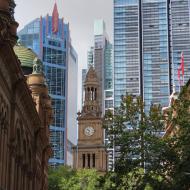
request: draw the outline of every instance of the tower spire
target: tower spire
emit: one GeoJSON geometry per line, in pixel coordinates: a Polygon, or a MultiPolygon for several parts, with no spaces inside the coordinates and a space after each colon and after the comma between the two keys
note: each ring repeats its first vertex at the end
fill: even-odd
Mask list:
{"type": "Polygon", "coordinates": [[[55,2],[52,15],[52,31],[55,35],[58,31],[59,21],[59,15],[57,7],[57,3],[55,2]]]}

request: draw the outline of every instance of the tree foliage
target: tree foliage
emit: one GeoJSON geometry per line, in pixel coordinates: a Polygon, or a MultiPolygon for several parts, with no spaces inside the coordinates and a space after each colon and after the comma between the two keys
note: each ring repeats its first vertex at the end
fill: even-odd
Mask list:
{"type": "Polygon", "coordinates": [[[175,162],[171,170],[170,175],[171,181],[172,179],[173,189],[176,190],[178,189],[183,190],[190,189],[190,91],[189,87],[185,86],[180,94],[178,98],[175,102],[176,103],[172,105],[170,114],[171,122],[175,130],[175,131],[174,135],[169,139],[173,142],[172,144],[172,148],[174,151],[176,155],[175,156],[175,162]],[[172,116],[172,113],[176,113],[174,114],[172,116]]]}
{"type": "Polygon", "coordinates": [[[81,169],[76,171],[66,166],[59,166],[61,167],[54,168],[50,168],[49,171],[49,180],[48,189],[51,190],[95,190],[99,185],[99,177],[100,177],[96,171],[97,170],[91,169],[81,169]]]}
{"type": "Polygon", "coordinates": [[[51,167],[49,168],[48,177],[48,189],[51,190],[62,190],[61,185],[62,180],[65,179],[66,181],[70,179],[73,175],[75,175],[76,172],[69,167],[65,166],[61,166],[53,168],[51,167]]]}
{"type": "Polygon", "coordinates": [[[161,107],[158,105],[152,105],[149,111],[147,111],[141,98],[128,95],[122,97],[122,101],[120,107],[115,109],[114,113],[108,111],[105,116],[104,121],[104,127],[106,130],[108,135],[109,141],[108,147],[114,147],[116,157],[115,170],[106,174],[105,176],[101,176],[94,170],[80,169],[82,170],[75,171],[67,167],[61,167],[57,169],[50,169],[49,176],[49,190],[125,190],[185,190],[190,189],[190,95],[189,97],[190,92],[189,88],[185,87],[178,98],[167,111],[167,118],[163,115],[161,107]],[[175,132],[173,135],[165,137],[162,136],[165,129],[165,124],[170,124],[175,132]]]}
{"type": "MultiPolygon", "coordinates": [[[[104,126],[108,134],[110,144],[107,146],[114,146],[115,148],[117,158],[115,164],[115,173],[108,177],[108,181],[112,181],[115,185],[116,189],[179,189],[179,180],[186,179],[187,183],[190,183],[189,179],[187,166],[190,166],[188,162],[189,157],[188,153],[190,142],[189,134],[190,130],[189,121],[190,117],[187,114],[187,109],[189,109],[188,100],[181,96],[177,102],[181,105],[176,104],[172,107],[168,116],[169,121],[166,121],[161,109],[160,105],[152,105],[149,111],[145,110],[144,103],[140,97],[136,97],[129,95],[123,96],[120,107],[113,113],[109,112],[105,115],[104,126]],[[166,122],[170,122],[175,126],[182,126],[176,135],[168,138],[162,138],[162,135],[165,130],[165,126],[166,122]],[[174,112],[180,113],[176,117],[172,117],[174,112]],[[184,165],[186,168],[186,175],[182,169],[184,165]]],[[[188,187],[181,183],[180,187],[185,186],[184,189],[188,187]]]]}
{"type": "Polygon", "coordinates": [[[62,190],[95,190],[97,185],[98,185],[98,176],[96,170],[91,169],[80,169],[69,179],[62,178],[60,186],[62,190]]]}

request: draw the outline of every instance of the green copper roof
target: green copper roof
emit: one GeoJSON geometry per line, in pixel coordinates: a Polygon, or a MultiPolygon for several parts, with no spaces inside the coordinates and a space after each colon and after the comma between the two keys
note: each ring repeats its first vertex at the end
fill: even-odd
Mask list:
{"type": "Polygon", "coordinates": [[[14,47],[15,54],[17,55],[19,60],[20,60],[21,64],[21,66],[33,68],[33,62],[34,60],[37,56],[32,50],[22,45],[18,42],[14,47]]]}

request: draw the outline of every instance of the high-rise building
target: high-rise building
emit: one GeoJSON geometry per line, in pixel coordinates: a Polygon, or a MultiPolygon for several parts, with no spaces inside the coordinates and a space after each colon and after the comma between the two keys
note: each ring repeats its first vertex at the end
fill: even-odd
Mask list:
{"type": "Polygon", "coordinates": [[[106,31],[105,23],[103,20],[99,19],[94,21],[94,46],[90,47],[89,51],[87,53],[87,61],[88,67],[89,69],[91,65],[92,66],[94,67],[98,77],[98,79],[100,82],[100,88],[101,100],[100,104],[103,115],[107,109],[113,109],[113,70],[112,49],[112,45],[109,40],[106,31]]]}
{"type": "Polygon", "coordinates": [[[73,129],[74,125],[77,125],[76,119],[77,107],[77,97],[76,93],[77,85],[77,55],[74,49],[71,44],[70,33],[69,28],[69,24],[64,23],[63,18],[61,20],[58,13],[57,6],[55,3],[52,16],[47,15],[46,17],[37,18],[28,24],[18,33],[21,43],[34,51],[42,60],[47,83],[49,88],[49,92],[52,99],[53,106],[54,112],[54,121],[50,128],[50,138],[53,150],[53,156],[50,160],[50,165],[63,164],[68,164],[72,163],[71,154],[71,145],[76,143],[77,136],[77,132],[73,129]]]}
{"type": "MultiPolygon", "coordinates": [[[[169,5],[170,9],[170,26],[171,24],[170,33],[172,41],[171,40],[171,45],[172,63],[173,61],[172,67],[174,67],[171,72],[172,72],[172,78],[174,78],[176,87],[176,91],[179,91],[179,82],[177,72],[177,70],[179,67],[181,59],[181,54],[183,51],[184,57],[184,85],[189,80],[190,72],[190,21],[190,1],[188,0],[170,0],[171,3],[169,5]]],[[[181,80],[183,80],[182,77],[181,80]]]]}
{"type": "Polygon", "coordinates": [[[90,47],[90,48],[87,53],[87,61],[88,69],[91,65],[94,66],[94,47],[90,47]]]}
{"type": "Polygon", "coordinates": [[[158,103],[164,106],[168,106],[169,96],[172,90],[173,79],[175,76],[175,81],[177,86],[177,69],[180,63],[180,56],[181,52],[184,52],[185,62],[185,81],[188,79],[190,64],[188,64],[190,56],[190,50],[189,9],[189,0],[128,0],[114,0],[114,105],[119,106],[121,101],[120,97],[127,93],[142,96],[145,102],[145,112],[152,103],[158,103]]]}
{"type": "Polygon", "coordinates": [[[65,164],[72,166],[73,164],[73,158],[72,147],[76,145],[77,143],[77,133],[76,129],[77,123],[77,96],[78,92],[77,90],[78,84],[77,86],[78,76],[78,65],[77,54],[73,47],[71,46],[70,46],[68,59],[68,69],[67,76],[68,74],[67,91],[67,96],[66,100],[67,106],[66,104],[67,110],[66,117],[67,125],[66,123],[67,135],[67,141],[66,148],[65,146],[67,152],[66,154],[67,156],[65,164]]]}
{"type": "Polygon", "coordinates": [[[82,69],[82,85],[81,87],[82,91],[82,95],[81,102],[83,105],[84,99],[84,84],[87,72],[87,69],[82,69]]]}
{"type": "MultiPolygon", "coordinates": [[[[99,19],[94,21],[94,46],[90,47],[89,51],[87,53],[87,61],[88,67],[89,69],[92,65],[93,66],[96,72],[98,79],[100,83],[100,87],[99,91],[100,95],[100,100],[99,98],[102,115],[104,115],[107,109],[114,111],[113,110],[113,68],[112,49],[112,45],[109,40],[106,32],[106,28],[105,23],[102,19],[99,19]]],[[[107,150],[108,154],[108,169],[111,170],[113,165],[113,149],[109,149],[107,150]]],[[[107,137],[105,132],[105,143],[107,143],[107,137]]],[[[83,70],[83,75],[84,77],[84,72],[87,70],[83,70]]],[[[83,99],[84,101],[84,96],[83,99]]]]}

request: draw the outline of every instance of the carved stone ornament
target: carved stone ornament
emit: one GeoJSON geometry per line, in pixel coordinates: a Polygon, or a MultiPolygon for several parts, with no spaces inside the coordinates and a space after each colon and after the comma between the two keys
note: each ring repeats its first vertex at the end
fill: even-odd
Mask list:
{"type": "Polygon", "coordinates": [[[0,44],[7,43],[7,42],[11,44],[13,47],[16,43],[17,39],[18,39],[16,35],[17,31],[18,24],[14,19],[14,12],[15,4],[13,0],[0,0],[0,44]]]}

